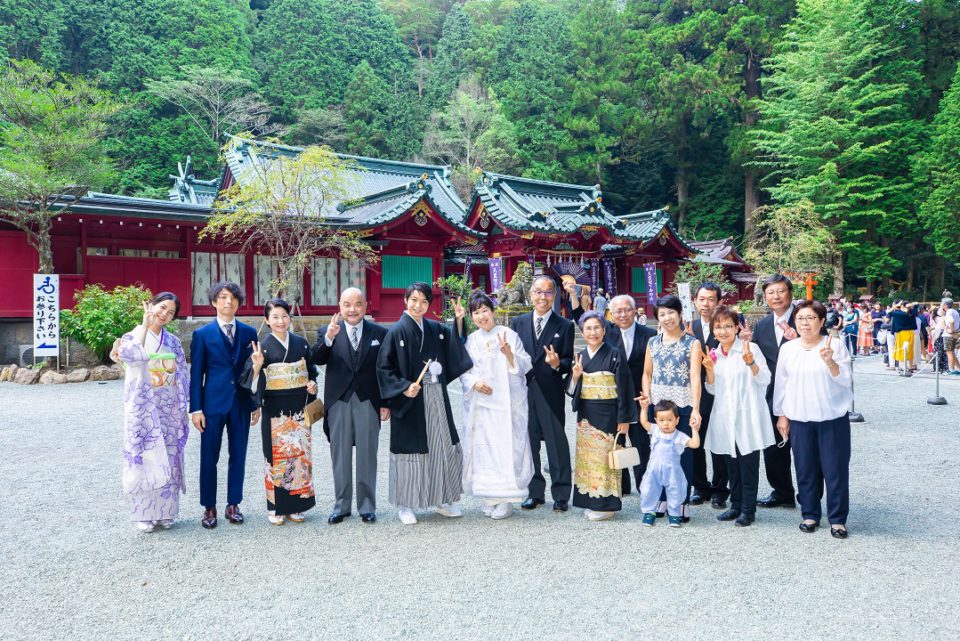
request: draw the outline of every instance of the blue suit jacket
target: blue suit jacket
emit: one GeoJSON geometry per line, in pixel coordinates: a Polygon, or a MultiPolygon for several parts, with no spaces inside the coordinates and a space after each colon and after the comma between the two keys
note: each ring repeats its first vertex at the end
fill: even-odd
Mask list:
{"type": "Polygon", "coordinates": [[[240,382],[245,363],[252,353],[251,343],[258,340],[255,328],[235,320],[236,328],[234,346],[230,347],[225,335],[215,320],[193,332],[190,349],[191,367],[190,413],[201,411],[207,416],[228,414],[236,402],[242,412],[253,412],[254,404],[249,390],[244,390],[240,382]]]}

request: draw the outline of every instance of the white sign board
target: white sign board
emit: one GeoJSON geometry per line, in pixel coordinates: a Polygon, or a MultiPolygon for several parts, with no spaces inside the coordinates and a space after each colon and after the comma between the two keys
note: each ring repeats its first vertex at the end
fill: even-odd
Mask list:
{"type": "Polygon", "coordinates": [[[60,341],[59,308],[60,283],[58,274],[34,274],[33,289],[34,329],[34,357],[59,356],[60,341]]]}
{"type": "Polygon", "coordinates": [[[694,309],[691,297],[690,283],[678,283],[677,285],[678,295],[682,304],[682,317],[685,322],[691,322],[693,318],[693,309],[694,309]]]}

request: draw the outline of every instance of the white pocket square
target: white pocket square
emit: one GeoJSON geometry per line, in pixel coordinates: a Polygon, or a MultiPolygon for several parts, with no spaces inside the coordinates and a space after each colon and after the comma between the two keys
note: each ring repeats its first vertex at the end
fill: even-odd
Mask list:
{"type": "Polygon", "coordinates": [[[560,337],[558,332],[557,334],[556,332],[555,337],[555,338],[559,338],[560,337]]]}
{"type": "Polygon", "coordinates": [[[370,346],[376,346],[380,345],[380,344],[379,340],[375,339],[373,339],[370,344],[370,346]]]}
{"type": "Polygon", "coordinates": [[[403,340],[401,339],[399,343],[401,347],[404,347],[405,345],[403,340]]]}
{"type": "Polygon", "coordinates": [[[439,339],[442,340],[445,338],[444,334],[440,333],[442,334],[439,334],[439,339]]]}

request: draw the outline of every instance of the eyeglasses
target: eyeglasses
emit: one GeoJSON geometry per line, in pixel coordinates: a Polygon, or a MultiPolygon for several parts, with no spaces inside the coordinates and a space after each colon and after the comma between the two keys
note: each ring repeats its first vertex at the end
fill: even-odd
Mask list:
{"type": "Polygon", "coordinates": [[[804,322],[815,322],[819,320],[819,316],[797,316],[795,321],[799,323],[804,322]]]}
{"type": "Polygon", "coordinates": [[[631,308],[624,308],[622,309],[617,309],[611,310],[611,315],[618,316],[623,315],[627,315],[636,311],[631,308]]]}
{"type": "Polygon", "coordinates": [[[547,290],[535,289],[531,291],[532,297],[541,297],[539,296],[548,297],[553,297],[555,294],[554,290],[547,290]]]}

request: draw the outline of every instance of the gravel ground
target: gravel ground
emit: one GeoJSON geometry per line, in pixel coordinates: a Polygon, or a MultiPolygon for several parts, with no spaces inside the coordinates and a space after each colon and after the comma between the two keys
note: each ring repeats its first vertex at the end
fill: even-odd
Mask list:
{"type": "Polygon", "coordinates": [[[382,430],[378,523],[366,526],[355,516],[337,526],[326,525],[333,489],[328,446],[321,436],[315,440],[315,474],[321,503],[302,525],[271,526],[264,517],[259,438],[252,434],[248,456],[244,525],[202,530],[197,499],[198,439],[193,432],[187,450],[189,489],[181,504],[181,520],[169,531],[143,535],[132,529],[120,485],[120,383],[38,386],[0,385],[0,449],[4,454],[2,481],[0,638],[5,639],[476,639],[610,639],[662,634],[665,638],[720,639],[830,638],[835,639],[958,639],[960,630],[957,534],[960,516],[948,493],[960,478],[960,379],[946,376],[941,389],[951,405],[936,408],[925,403],[934,390],[930,377],[897,378],[870,359],[857,361],[857,406],[868,422],[854,427],[850,539],[834,541],[826,528],[810,536],[797,531],[798,510],[761,510],[753,527],[742,529],[717,522],[710,506],[695,507],[693,522],[680,529],[641,527],[637,494],[625,498],[625,510],[612,521],[589,524],[578,509],[560,515],[543,508],[495,523],[481,514],[479,500],[464,499],[464,518],[452,521],[426,513],[417,526],[403,527],[386,501],[387,430],[382,430]]]}

